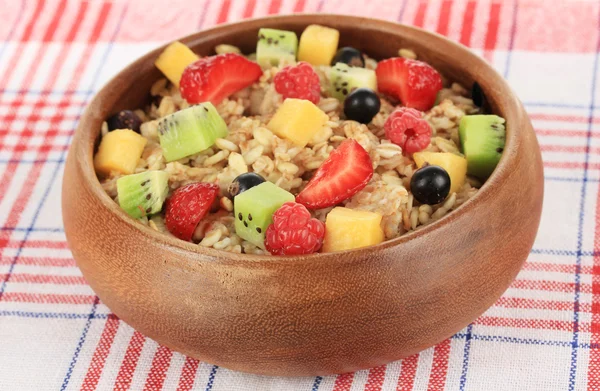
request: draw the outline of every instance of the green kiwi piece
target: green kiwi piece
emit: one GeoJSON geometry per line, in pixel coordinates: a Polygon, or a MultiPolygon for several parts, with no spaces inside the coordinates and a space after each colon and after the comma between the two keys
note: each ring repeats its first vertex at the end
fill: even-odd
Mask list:
{"type": "Polygon", "coordinates": [[[168,192],[168,184],[169,174],[163,171],[153,170],[144,172],[137,174],[127,175],[122,177],[117,180],[117,191],[119,204],[124,211],[134,218],[139,218],[160,212],[168,192]]]}
{"type": "Polygon", "coordinates": [[[500,160],[505,146],[505,119],[496,115],[470,115],[462,117],[459,126],[459,134],[462,150],[467,160],[467,173],[484,180],[490,176],[500,160]]]}
{"type": "Polygon", "coordinates": [[[338,63],[330,70],[330,93],[332,97],[334,97],[343,102],[349,93],[358,88],[368,88],[374,91],[377,91],[377,80],[375,71],[359,67],[351,67],[344,63],[338,63]]]}
{"type": "Polygon", "coordinates": [[[286,191],[272,183],[267,181],[249,189],[235,196],[234,201],[235,226],[236,234],[242,238],[264,249],[265,232],[272,221],[273,214],[286,202],[294,202],[295,198],[292,194],[286,191]]]}
{"type": "Polygon", "coordinates": [[[189,156],[202,151],[212,146],[217,138],[221,138],[226,136],[228,132],[227,126],[225,122],[221,117],[214,106],[209,102],[205,102],[176,112],[161,119],[158,124],[158,129],[159,141],[166,161],[169,162],[189,156]]]}
{"type": "Polygon", "coordinates": [[[293,62],[296,58],[298,43],[298,39],[295,33],[290,31],[265,28],[260,28],[258,35],[258,40],[256,52],[256,61],[263,67],[275,66],[279,65],[280,61],[285,60],[288,62],[293,62]]]}

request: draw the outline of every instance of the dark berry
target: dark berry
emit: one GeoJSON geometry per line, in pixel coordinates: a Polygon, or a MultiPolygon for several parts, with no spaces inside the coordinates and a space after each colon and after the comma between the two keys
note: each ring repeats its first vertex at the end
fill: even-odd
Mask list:
{"type": "Polygon", "coordinates": [[[483,91],[480,85],[476,82],[474,82],[472,88],[472,99],[475,105],[481,108],[485,100],[486,99],[483,91]]]}
{"type": "Polygon", "coordinates": [[[228,188],[228,196],[232,199],[239,194],[266,181],[262,176],[252,172],[242,174],[235,178],[228,188]]]}
{"type": "Polygon", "coordinates": [[[427,165],[417,170],[413,175],[411,179],[411,190],[416,200],[423,204],[433,205],[442,202],[448,196],[451,185],[451,179],[447,172],[441,167],[433,165],[427,165]]]}
{"type": "Polygon", "coordinates": [[[350,93],[344,100],[344,112],[347,118],[367,125],[380,110],[380,100],[376,93],[372,90],[367,88],[358,88],[350,93]]]}
{"type": "Polygon", "coordinates": [[[140,129],[141,121],[137,114],[132,111],[128,110],[123,110],[107,119],[107,124],[110,131],[118,129],[130,129],[134,131],[139,133],[140,129]]]}
{"type": "Polygon", "coordinates": [[[354,67],[365,67],[365,59],[362,53],[358,50],[354,48],[350,47],[341,47],[336,53],[333,59],[331,64],[332,66],[338,63],[344,63],[354,67]]]}

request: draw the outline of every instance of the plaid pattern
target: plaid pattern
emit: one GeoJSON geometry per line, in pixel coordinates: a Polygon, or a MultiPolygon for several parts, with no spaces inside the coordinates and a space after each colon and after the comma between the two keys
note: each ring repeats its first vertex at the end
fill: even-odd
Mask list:
{"type": "Polygon", "coordinates": [[[598,64],[600,37],[600,1],[490,0],[438,0],[434,1],[378,0],[368,2],[345,0],[180,0],[88,1],[66,0],[3,0],[0,5],[0,231],[0,390],[250,390],[365,391],[388,390],[600,390],[600,119],[598,64]],[[530,256],[519,276],[500,300],[475,322],[451,338],[415,356],[377,368],[338,376],[286,379],[241,374],[176,354],[141,335],[110,313],[85,282],[69,253],[61,223],[60,192],[64,161],[72,133],[86,103],[108,78],[140,55],[163,42],[220,23],[269,14],[294,12],[337,12],[389,19],[436,31],[473,48],[495,66],[516,89],[532,118],[543,152],[546,180],[546,196],[540,232],[530,256]]]}

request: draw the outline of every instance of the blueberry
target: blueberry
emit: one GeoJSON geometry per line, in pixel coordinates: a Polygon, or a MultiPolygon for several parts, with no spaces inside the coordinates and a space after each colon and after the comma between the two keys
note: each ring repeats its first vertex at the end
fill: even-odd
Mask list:
{"type": "Polygon", "coordinates": [[[338,63],[344,63],[354,67],[365,67],[365,60],[363,54],[358,50],[354,48],[350,47],[341,47],[336,53],[331,63],[332,66],[338,63]]]}
{"type": "Polygon", "coordinates": [[[230,198],[232,199],[239,194],[266,181],[262,176],[252,172],[242,174],[235,178],[228,188],[227,192],[230,198]]]}
{"type": "Polygon", "coordinates": [[[110,131],[118,129],[130,129],[134,131],[139,133],[140,129],[141,121],[137,114],[132,111],[128,110],[123,110],[112,116],[107,119],[107,124],[110,131]]]}
{"type": "Polygon", "coordinates": [[[414,198],[422,204],[427,204],[432,205],[437,204],[445,200],[449,193],[451,185],[451,179],[447,172],[441,167],[433,165],[427,165],[417,170],[413,175],[411,179],[411,191],[413,194],[414,198]]]}
{"type": "Polygon", "coordinates": [[[376,93],[372,90],[367,88],[358,88],[349,94],[344,101],[344,112],[347,118],[367,125],[379,111],[381,105],[380,100],[376,93]]]}

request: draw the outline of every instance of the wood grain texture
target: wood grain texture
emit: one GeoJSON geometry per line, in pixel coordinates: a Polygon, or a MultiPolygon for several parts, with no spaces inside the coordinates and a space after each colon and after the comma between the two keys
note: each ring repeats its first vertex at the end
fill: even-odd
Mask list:
{"type": "Polygon", "coordinates": [[[394,57],[401,46],[411,48],[445,75],[468,86],[476,79],[486,92],[494,112],[507,118],[507,144],[500,165],[478,194],[453,213],[415,232],[373,247],[346,252],[287,258],[233,254],[203,248],[159,234],[132,221],[103,191],[94,173],[92,155],[104,117],[121,109],[139,107],[146,101],[151,84],[161,75],[152,64],[163,48],[157,49],[126,68],[98,93],[81,119],[68,156],[63,186],[63,214],[67,238],[79,268],[100,298],[115,314],[150,338],[195,358],[236,370],[272,375],[321,375],[346,372],[377,366],[415,353],[452,335],[480,315],[502,294],[515,277],[531,249],[540,219],[543,193],[543,172],[538,144],[527,114],[509,86],[490,66],[463,47],[434,34],[388,22],[340,15],[298,15],[273,17],[221,26],[182,39],[200,54],[209,55],[217,43],[235,44],[247,52],[253,52],[259,27],[283,28],[300,33],[307,24],[319,23],[340,29],[342,45],[352,45],[377,58],[394,57]]]}

